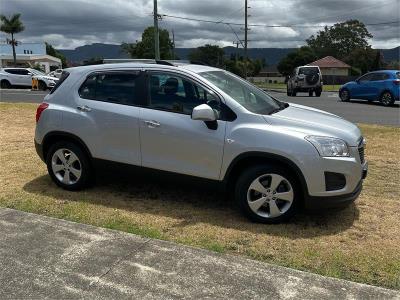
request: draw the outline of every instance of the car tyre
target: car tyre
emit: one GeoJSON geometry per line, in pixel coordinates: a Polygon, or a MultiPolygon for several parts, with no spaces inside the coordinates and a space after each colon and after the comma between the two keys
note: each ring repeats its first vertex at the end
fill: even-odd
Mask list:
{"type": "Polygon", "coordinates": [[[320,97],[322,93],[322,91],[323,90],[319,89],[317,91],[316,89],[315,95],[316,93],[316,97],[320,97]]]}
{"type": "Polygon", "coordinates": [[[73,143],[65,141],[66,142],[58,142],[51,146],[46,157],[46,162],[49,175],[56,184],[64,189],[72,191],[80,190],[88,186],[91,181],[93,173],[89,158],[85,152],[77,145],[73,143]]]}
{"type": "Polygon", "coordinates": [[[288,86],[287,87],[287,96],[291,96],[291,92],[288,86]]]}
{"type": "Polygon", "coordinates": [[[11,86],[10,82],[6,80],[2,80],[0,84],[0,87],[3,89],[7,89],[11,88],[11,86]]]}
{"type": "Polygon", "coordinates": [[[380,101],[384,106],[390,106],[394,104],[394,98],[392,94],[388,91],[386,91],[381,94],[380,101]]]}
{"type": "Polygon", "coordinates": [[[309,91],[309,97],[312,97],[313,95],[313,91],[309,91]]]}
{"type": "Polygon", "coordinates": [[[296,89],[293,89],[292,92],[292,96],[295,97],[296,97],[297,93],[296,89]]]}
{"type": "Polygon", "coordinates": [[[348,89],[344,89],[340,91],[339,96],[342,102],[349,102],[350,100],[350,93],[348,89]]]}
{"type": "Polygon", "coordinates": [[[41,81],[39,81],[38,85],[38,89],[44,91],[48,90],[47,89],[47,86],[45,82],[41,81]]]}
{"type": "Polygon", "coordinates": [[[235,199],[241,211],[246,217],[255,222],[272,224],[287,221],[297,211],[300,200],[301,194],[294,176],[286,168],[273,165],[258,165],[250,168],[244,171],[238,179],[235,189],[235,199]]]}

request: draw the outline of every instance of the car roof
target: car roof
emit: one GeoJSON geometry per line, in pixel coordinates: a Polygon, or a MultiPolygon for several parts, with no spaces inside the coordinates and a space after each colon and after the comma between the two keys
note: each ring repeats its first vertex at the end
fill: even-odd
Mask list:
{"type": "Polygon", "coordinates": [[[220,69],[213,67],[203,65],[191,64],[180,64],[172,65],[149,63],[143,63],[130,62],[126,63],[114,63],[93,65],[76,67],[65,69],[65,71],[70,72],[85,72],[106,70],[117,69],[141,68],[146,69],[156,69],[171,70],[184,69],[196,73],[211,71],[220,71],[220,69]]]}
{"type": "Polygon", "coordinates": [[[371,73],[396,73],[400,72],[400,70],[379,70],[370,72],[371,73]]]}

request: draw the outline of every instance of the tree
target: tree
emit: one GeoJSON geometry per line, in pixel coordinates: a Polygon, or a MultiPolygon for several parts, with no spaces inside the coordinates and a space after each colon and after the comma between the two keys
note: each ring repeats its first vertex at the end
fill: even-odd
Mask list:
{"type": "MultiPolygon", "coordinates": [[[[121,46],[122,50],[126,52],[131,58],[148,59],[155,59],[154,34],[154,27],[148,27],[143,31],[141,41],[135,43],[137,44],[127,43],[123,43],[121,46]]],[[[159,36],[160,58],[163,59],[172,59],[172,54],[173,44],[169,37],[169,31],[164,29],[159,29],[159,36]]]]}
{"type": "Polygon", "coordinates": [[[337,23],[330,27],[325,26],[324,30],[318,32],[316,36],[313,35],[308,39],[306,41],[308,45],[315,53],[319,58],[330,55],[340,59],[343,59],[356,49],[365,49],[369,46],[368,39],[374,37],[369,32],[364,24],[357,20],[350,20],[341,23],[337,23]]]}
{"type": "Polygon", "coordinates": [[[66,58],[61,52],[57,50],[50,44],[46,42],[45,44],[46,46],[46,52],[47,54],[60,59],[62,63],[62,68],[66,68],[67,66],[66,58]]]}
{"type": "Polygon", "coordinates": [[[359,69],[361,74],[366,73],[370,71],[377,70],[382,68],[381,56],[380,51],[375,50],[370,47],[365,48],[359,48],[352,51],[344,60],[348,64],[355,68],[359,69]]]}
{"type": "Polygon", "coordinates": [[[291,74],[294,69],[299,66],[308,64],[316,60],[318,58],[317,57],[314,52],[311,48],[307,46],[303,46],[295,51],[290,53],[280,61],[277,67],[279,72],[284,75],[286,76],[291,74]]]}
{"type": "Polygon", "coordinates": [[[223,65],[224,61],[223,62],[224,51],[222,48],[217,45],[213,45],[207,44],[204,46],[202,46],[195,49],[189,54],[189,59],[193,61],[196,61],[204,63],[211,66],[219,67],[223,65]]]}
{"type": "Polygon", "coordinates": [[[0,27],[0,31],[7,33],[11,35],[11,40],[8,40],[8,43],[12,45],[13,55],[13,61],[15,66],[16,64],[16,53],[15,48],[18,44],[14,37],[14,34],[21,32],[25,29],[20,19],[21,14],[15,14],[13,15],[8,18],[4,15],[0,15],[1,26],[0,27]]]}

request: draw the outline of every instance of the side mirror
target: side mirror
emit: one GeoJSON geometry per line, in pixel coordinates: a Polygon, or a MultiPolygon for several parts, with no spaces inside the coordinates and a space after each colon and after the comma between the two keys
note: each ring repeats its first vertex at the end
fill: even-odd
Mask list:
{"type": "Polygon", "coordinates": [[[201,104],[201,105],[194,107],[191,117],[193,120],[210,121],[216,121],[217,119],[217,117],[214,111],[209,105],[205,104],[201,104]]]}
{"type": "Polygon", "coordinates": [[[27,75],[32,76],[34,74],[30,72],[29,71],[27,75]]]}

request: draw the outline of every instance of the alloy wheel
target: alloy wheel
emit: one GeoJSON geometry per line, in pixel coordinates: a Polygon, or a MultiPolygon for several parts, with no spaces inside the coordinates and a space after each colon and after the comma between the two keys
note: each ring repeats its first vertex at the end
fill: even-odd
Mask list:
{"type": "Polygon", "coordinates": [[[250,185],[247,192],[247,201],[251,210],[258,215],[265,218],[275,218],[284,214],[289,210],[293,203],[294,198],[294,194],[292,186],[286,178],[277,174],[267,174],[257,177],[250,185]]]}
{"type": "Polygon", "coordinates": [[[382,95],[381,100],[382,104],[386,105],[386,106],[391,104],[392,100],[392,97],[390,93],[388,92],[386,92],[382,95]]]}
{"type": "Polygon", "coordinates": [[[72,185],[78,182],[81,177],[82,173],[82,165],[78,157],[75,153],[68,149],[62,148],[55,151],[52,157],[51,164],[52,170],[56,178],[62,183],[66,185],[72,185]]]}
{"type": "Polygon", "coordinates": [[[349,92],[347,90],[343,90],[341,93],[340,97],[342,101],[348,101],[349,99],[349,92]]]}

